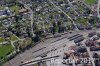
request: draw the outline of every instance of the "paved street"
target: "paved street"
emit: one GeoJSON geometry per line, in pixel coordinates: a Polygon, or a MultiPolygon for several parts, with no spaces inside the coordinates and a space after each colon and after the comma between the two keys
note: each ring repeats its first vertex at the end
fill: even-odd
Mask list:
{"type": "Polygon", "coordinates": [[[98,0],[98,4],[97,9],[98,16],[100,19],[100,0],[98,0]]]}
{"type": "Polygon", "coordinates": [[[34,23],[33,18],[33,13],[32,9],[21,1],[19,1],[20,3],[24,5],[24,7],[30,11],[30,15],[31,23],[31,30],[33,34],[34,37],[33,26],[33,21],[34,23]]]}
{"type": "Polygon", "coordinates": [[[72,18],[61,9],[52,2],[52,0],[49,0],[49,2],[53,4],[56,8],[66,15],[72,22],[76,29],[77,31],[78,29],[76,25],[72,18]]]}

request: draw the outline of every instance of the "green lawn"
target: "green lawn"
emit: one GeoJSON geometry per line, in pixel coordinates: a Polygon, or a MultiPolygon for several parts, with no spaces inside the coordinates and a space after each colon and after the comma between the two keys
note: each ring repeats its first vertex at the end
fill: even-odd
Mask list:
{"type": "Polygon", "coordinates": [[[11,35],[10,37],[11,41],[15,41],[19,39],[14,35],[11,35]]]}
{"type": "Polygon", "coordinates": [[[12,52],[13,51],[13,47],[9,44],[1,46],[0,47],[0,59],[2,59],[6,57],[7,55],[8,54],[12,52]]]}
{"type": "Polygon", "coordinates": [[[0,38],[0,43],[4,42],[6,40],[4,38],[0,38]]]}
{"type": "Polygon", "coordinates": [[[91,5],[95,4],[96,0],[85,0],[85,3],[91,5]]]}

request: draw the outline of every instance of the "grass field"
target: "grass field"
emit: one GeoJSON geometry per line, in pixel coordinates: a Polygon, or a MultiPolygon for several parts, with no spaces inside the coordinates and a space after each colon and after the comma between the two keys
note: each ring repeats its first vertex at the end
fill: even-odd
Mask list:
{"type": "Polygon", "coordinates": [[[13,51],[13,47],[9,44],[1,46],[0,47],[0,59],[4,59],[7,55],[8,54],[13,51]]]}
{"type": "Polygon", "coordinates": [[[91,5],[95,4],[96,0],[85,0],[85,2],[86,4],[91,5]]]}

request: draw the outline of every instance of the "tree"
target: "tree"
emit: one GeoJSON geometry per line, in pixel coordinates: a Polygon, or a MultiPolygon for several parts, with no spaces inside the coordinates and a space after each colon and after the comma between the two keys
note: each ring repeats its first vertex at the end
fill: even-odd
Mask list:
{"type": "Polygon", "coordinates": [[[56,31],[56,24],[57,23],[53,22],[53,30],[52,31],[54,35],[56,31]]]}
{"type": "Polygon", "coordinates": [[[27,26],[26,31],[28,35],[28,37],[32,37],[31,30],[29,26],[28,28],[27,26]]]}
{"type": "Polygon", "coordinates": [[[32,39],[30,38],[26,38],[25,40],[17,42],[19,43],[19,49],[22,50],[23,50],[32,45],[32,39]]]}
{"type": "Polygon", "coordinates": [[[19,18],[16,14],[14,17],[16,22],[18,22],[19,18]]]}

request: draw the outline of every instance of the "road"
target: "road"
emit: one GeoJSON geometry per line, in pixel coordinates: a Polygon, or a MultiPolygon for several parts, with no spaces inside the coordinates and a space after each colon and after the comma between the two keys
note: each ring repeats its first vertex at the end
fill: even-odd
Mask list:
{"type": "Polygon", "coordinates": [[[20,3],[24,5],[24,7],[30,11],[30,15],[31,21],[31,31],[33,36],[35,36],[34,32],[33,31],[33,13],[32,9],[21,1],[19,1],[20,3]]]}
{"type": "Polygon", "coordinates": [[[75,23],[71,17],[67,14],[60,8],[54,4],[51,0],[48,0],[51,4],[63,13],[71,20],[77,31],[78,31],[78,29],[75,23]]]}
{"type": "Polygon", "coordinates": [[[89,54],[90,58],[91,61],[93,66],[95,66],[94,60],[90,51],[89,47],[87,47],[87,50],[89,54]]]}
{"type": "MultiPolygon", "coordinates": [[[[89,46],[88,48],[84,43],[85,48],[86,48],[90,58],[92,65],[93,66],[95,66],[94,60],[91,53],[89,46]]],[[[85,37],[86,39],[82,42],[85,43],[85,41],[89,38],[85,37]]]]}
{"type": "Polygon", "coordinates": [[[100,0],[98,0],[98,4],[97,9],[98,16],[100,19],[100,0]]]}

